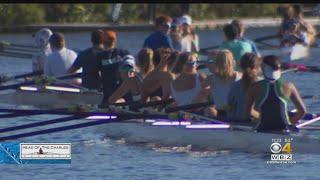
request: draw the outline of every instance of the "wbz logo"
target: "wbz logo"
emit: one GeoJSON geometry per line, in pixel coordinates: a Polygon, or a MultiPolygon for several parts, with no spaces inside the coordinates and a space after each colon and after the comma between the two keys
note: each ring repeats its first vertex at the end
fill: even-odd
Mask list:
{"type": "Polygon", "coordinates": [[[283,146],[279,143],[272,143],[270,147],[270,149],[273,154],[271,154],[271,160],[276,161],[291,161],[293,159],[292,156],[291,152],[292,152],[291,144],[292,143],[288,142],[282,147],[283,146]]]}

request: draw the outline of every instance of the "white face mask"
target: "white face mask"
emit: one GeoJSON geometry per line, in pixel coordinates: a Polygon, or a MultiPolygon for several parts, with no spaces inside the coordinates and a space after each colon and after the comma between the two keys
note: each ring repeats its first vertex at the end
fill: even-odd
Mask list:
{"type": "Polygon", "coordinates": [[[281,76],[281,71],[280,69],[276,70],[273,69],[273,68],[266,64],[263,64],[262,68],[263,74],[266,79],[274,81],[279,79],[281,76]]]}

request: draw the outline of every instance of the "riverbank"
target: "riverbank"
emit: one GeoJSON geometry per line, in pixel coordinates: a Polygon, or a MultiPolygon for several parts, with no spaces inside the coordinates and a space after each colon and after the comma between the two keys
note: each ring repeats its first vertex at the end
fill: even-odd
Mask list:
{"type": "MultiPolygon", "coordinates": [[[[85,32],[100,28],[103,29],[112,29],[116,31],[150,31],[154,28],[152,24],[122,24],[116,25],[118,24],[96,23],[87,23],[83,24],[77,23],[69,23],[63,24],[52,23],[48,24],[24,25],[18,26],[0,27],[0,33],[33,33],[40,29],[45,27],[53,30],[54,31],[58,31],[66,33],[69,32],[85,32]]],[[[261,18],[257,19],[243,19],[244,23],[249,27],[271,27],[278,26],[281,22],[281,18],[261,18]]],[[[194,21],[193,24],[196,29],[203,30],[210,29],[208,30],[213,30],[221,27],[225,24],[231,21],[233,19],[222,19],[218,20],[194,21]]],[[[320,18],[309,18],[305,21],[307,21],[317,26],[320,26],[320,18]]]]}

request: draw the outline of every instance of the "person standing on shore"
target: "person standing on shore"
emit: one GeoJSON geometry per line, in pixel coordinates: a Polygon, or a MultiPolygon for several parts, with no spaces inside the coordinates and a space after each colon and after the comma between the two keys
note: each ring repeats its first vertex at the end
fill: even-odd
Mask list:
{"type": "Polygon", "coordinates": [[[167,16],[161,16],[157,18],[156,18],[154,22],[156,30],[156,31],[147,37],[144,42],[143,47],[146,48],[150,48],[153,50],[155,50],[159,48],[169,48],[173,49],[172,41],[169,35],[170,30],[172,21],[171,17],[167,16]]]}
{"type": "Polygon", "coordinates": [[[101,78],[99,72],[99,67],[97,58],[97,54],[103,51],[104,46],[103,45],[104,32],[103,31],[99,29],[100,30],[96,30],[91,33],[91,37],[92,47],[80,52],[74,63],[68,71],[70,73],[75,73],[78,69],[83,68],[82,79],[82,86],[89,89],[100,90],[101,86],[101,78]]]}
{"type": "Polygon", "coordinates": [[[51,30],[47,28],[43,28],[36,32],[36,33],[34,36],[36,45],[39,49],[38,53],[33,56],[32,61],[32,68],[33,72],[40,71],[44,71],[44,65],[47,58],[51,52],[52,52],[50,47],[49,40],[52,34],[53,34],[51,30]]]}

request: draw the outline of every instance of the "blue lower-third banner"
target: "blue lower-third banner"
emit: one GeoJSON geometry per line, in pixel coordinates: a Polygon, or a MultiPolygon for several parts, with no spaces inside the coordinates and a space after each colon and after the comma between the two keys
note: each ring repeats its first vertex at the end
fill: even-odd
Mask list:
{"type": "Polygon", "coordinates": [[[31,143],[9,142],[0,142],[0,164],[71,164],[71,143],[31,143]]]}

